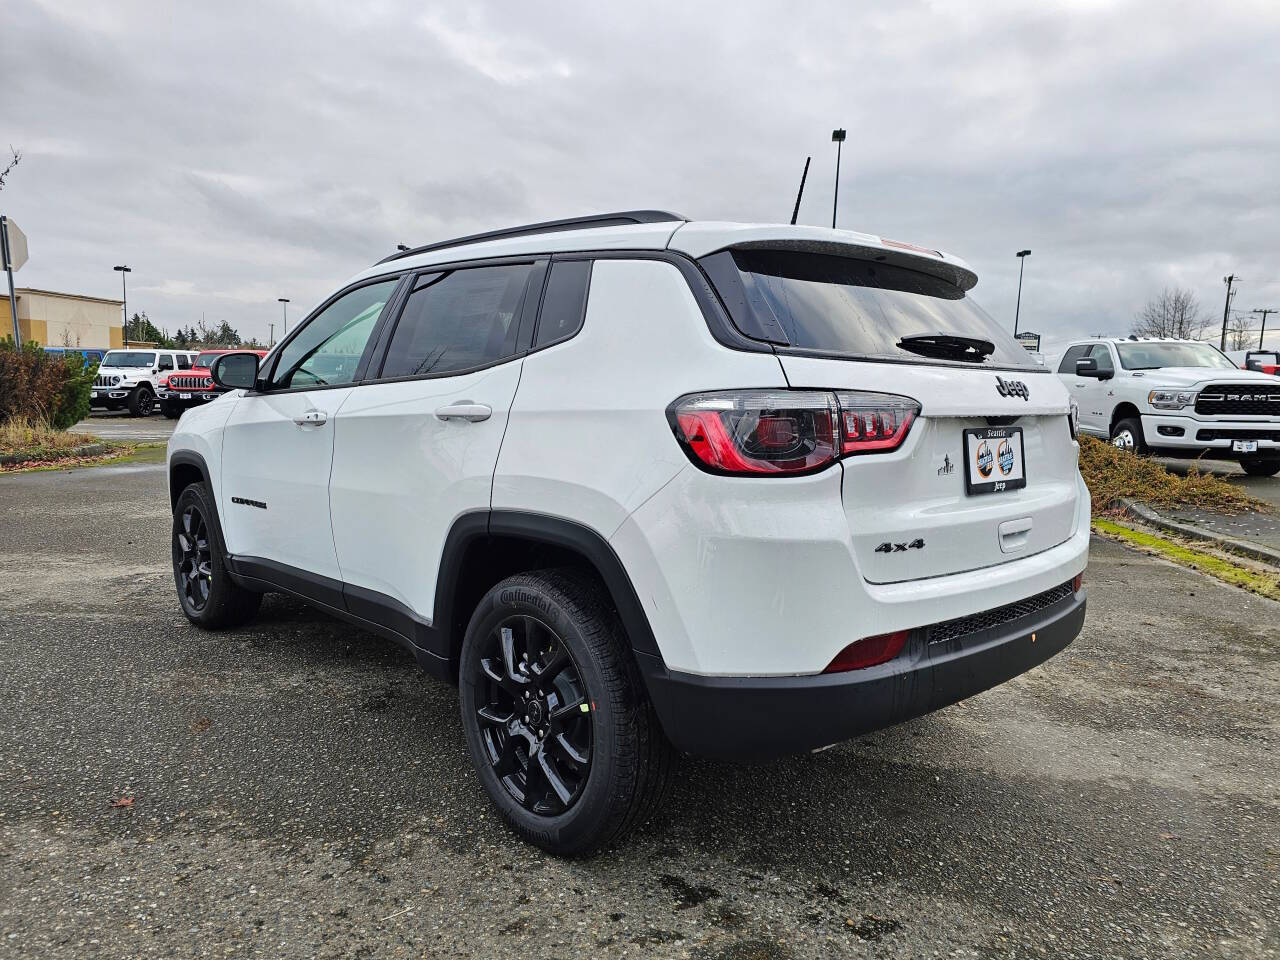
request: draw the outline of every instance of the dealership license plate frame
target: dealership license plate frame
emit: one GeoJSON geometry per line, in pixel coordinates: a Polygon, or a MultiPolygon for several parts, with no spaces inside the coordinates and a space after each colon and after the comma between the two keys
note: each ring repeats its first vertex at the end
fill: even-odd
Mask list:
{"type": "Polygon", "coordinates": [[[1006,492],[1026,487],[1027,471],[1022,427],[986,427],[982,428],[968,428],[963,431],[962,442],[964,456],[966,493],[971,496],[1006,492]],[[1020,468],[1020,476],[1001,478],[997,454],[993,452],[991,479],[974,478],[975,473],[979,473],[976,463],[976,446],[971,452],[970,437],[980,441],[998,441],[1016,437],[1016,444],[1010,443],[1015,457],[1014,465],[1020,468]]]}

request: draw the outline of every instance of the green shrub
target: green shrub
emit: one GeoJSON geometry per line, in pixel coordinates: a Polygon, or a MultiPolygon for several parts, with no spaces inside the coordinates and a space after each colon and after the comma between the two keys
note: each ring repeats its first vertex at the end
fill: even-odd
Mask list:
{"type": "Polygon", "coordinates": [[[88,414],[91,385],[98,366],[78,354],[49,354],[33,341],[15,349],[12,336],[0,340],[0,422],[12,420],[42,421],[60,430],[70,427],[88,414]]]}

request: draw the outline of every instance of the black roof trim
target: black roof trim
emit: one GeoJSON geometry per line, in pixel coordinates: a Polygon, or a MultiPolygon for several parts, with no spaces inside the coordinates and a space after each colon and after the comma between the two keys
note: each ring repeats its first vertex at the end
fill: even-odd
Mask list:
{"type": "Polygon", "coordinates": [[[384,263],[435,250],[492,240],[547,233],[560,232],[601,227],[649,223],[688,221],[688,217],[672,212],[656,210],[633,210],[549,221],[513,227],[455,238],[398,252],[382,259],[377,263],[384,263]]]}

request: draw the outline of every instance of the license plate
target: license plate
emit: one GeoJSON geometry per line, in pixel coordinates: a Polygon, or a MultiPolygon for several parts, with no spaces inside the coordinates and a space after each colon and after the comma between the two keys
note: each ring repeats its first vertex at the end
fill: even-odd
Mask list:
{"type": "Polygon", "coordinates": [[[1233,452],[1241,452],[1246,453],[1258,451],[1258,440],[1233,440],[1232,447],[1233,452]]]}
{"type": "Polygon", "coordinates": [[[1026,487],[1022,427],[968,429],[964,431],[966,493],[971,495],[1001,492],[1026,487]]]}
{"type": "Polygon", "coordinates": [[[191,393],[179,393],[179,398],[182,400],[189,400],[193,397],[191,393]]]}

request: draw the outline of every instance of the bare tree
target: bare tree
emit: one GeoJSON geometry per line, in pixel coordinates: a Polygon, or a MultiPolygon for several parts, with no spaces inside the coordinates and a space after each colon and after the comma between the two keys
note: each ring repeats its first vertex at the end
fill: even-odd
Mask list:
{"type": "Polygon", "coordinates": [[[1245,317],[1239,314],[1232,314],[1228,324],[1228,337],[1227,342],[1230,350],[1246,350],[1254,344],[1254,332],[1248,328],[1245,317]]]}
{"type": "Polygon", "coordinates": [[[11,158],[0,174],[0,189],[3,189],[6,179],[15,167],[20,163],[22,157],[21,152],[10,146],[11,158]]]}
{"type": "Polygon", "coordinates": [[[1182,288],[1165,288],[1158,297],[1153,298],[1135,318],[1130,332],[1138,336],[1199,339],[1210,321],[1203,312],[1197,298],[1192,291],[1182,288]]]}

